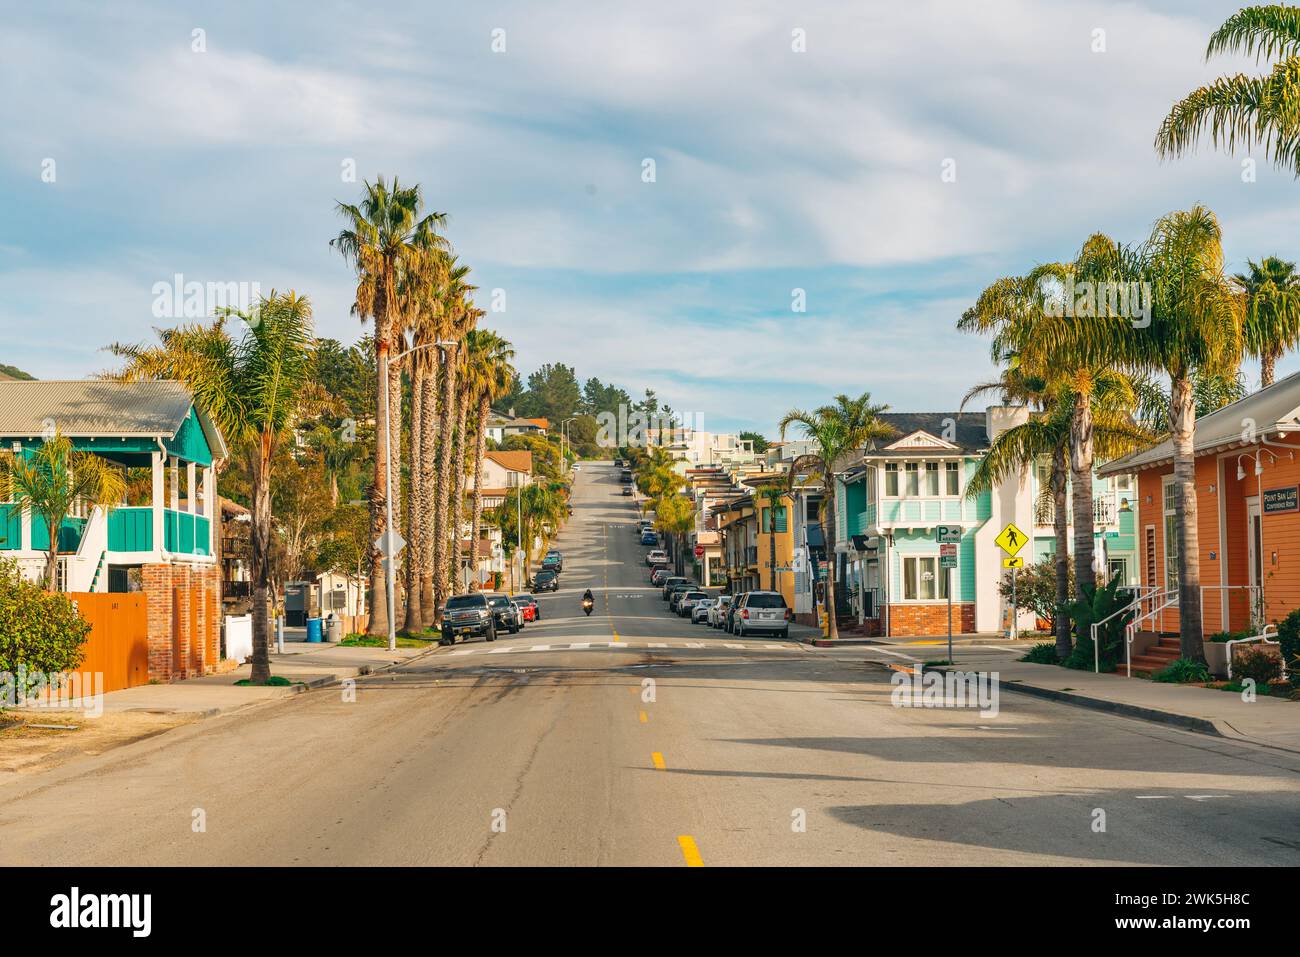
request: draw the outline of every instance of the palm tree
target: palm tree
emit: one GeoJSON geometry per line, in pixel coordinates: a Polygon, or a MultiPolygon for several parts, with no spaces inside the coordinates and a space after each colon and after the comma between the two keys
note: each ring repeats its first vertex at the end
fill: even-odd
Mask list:
{"type": "Polygon", "coordinates": [[[768,516],[769,558],[769,578],[770,590],[777,591],[776,566],[776,513],[786,495],[784,486],[772,484],[765,484],[754,490],[753,497],[755,503],[766,503],[768,516]]]}
{"type": "Polygon", "coordinates": [[[197,402],[208,412],[235,453],[245,457],[251,488],[250,566],[253,588],[254,648],[251,681],[260,685],[270,677],[269,657],[270,637],[268,608],[272,594],[270,569],[272,552],[271,468],[277,449],[301,414],[323,407],[326,398],[313,379],[313,338],[310,302],[292,291],[280,295],[273,291],[260,304],[256,316],[229,310],[211,326],[190,326],[160,331],[160,346],[111,345],[109,351],[128,360],[126,368],[115,377],[125,380],[149,378],[174,379],[185,383],[197,402]],[[243,320],[243,333],[235,339],[225,327],[231,316],[243,320]]]}
{"type": "Polygon", "coordinates": [[[1230,17],[1210,38],[1205,59],[1221,53],[1255,55],[1257,59],[1279,57],[1269,75],[1253,77],[1242,74],[1221,77],[1189,94],[1173,106],[1156,133],[1155,146],[1162,158],[1177,157],[1195,149],[1206,130],[1215,146],[1235,150],[1238,145],[1248,150],[1259,144],[1276,165],[1300,175],[1300,128],[1296,120],[1300,97],[1300,7],[1276,5],[1246,7],[1230,17]]]}
{"type": "Polygon", "coordinates": [[[1286,351],[1295,347],[1300,340],[1300,277],[1296,273],[1296,264],[1270,255],[1259,262],[1247,261],[1249,272],[1235,274],[1233,278],[1245,295],[1245,312],[1243,334],[1245,352],[1260,361],[1261,388],[1273,384],[1276,361],[1286,351]]]}
{"type": "MultiPolygon", "coordinates": [[[[473,468],[474,475],[471,526],[471,549],[477,549],[482,519],[482,469],[486,450],[487,424],[492,404],[508,393],[515,379],[515,369],[510,365],[515,353],[509,342],[490,330],[471,330],[466,337],[466,382],[470,400],[477,408],[477,421],[473,468]]],[[[478,589],[477,573],[473,588],[478,589]]],[[[477,560],[475,552],[472,558],[477,568],[477,560]]]]}
{"type": "Polygon", "coordinates": [[[526,580],[531,562],[532,544],[540,536],[544,537],[548,531],[557,527],[565,512],[565,502],[563,494],[563,482],[534,482],[519,490],[520,499],[518,508],[522,516],[521,536],[524,564],[523,572],[526,580]]]}
{"type": "Polygon", "coordinates": [[[56,590],[60,530],[65,519],[78,502],[108,511],[121,503],[126,491],[125,473],[93,453],[75,450],[71,440],[57,433],[26,454],[0,450],[0,499],[15,503],[20,511],[43,521],[48,533],[48,545],[45,576],[47,591],[56,590]]]}
{"type": "Polygon", "coordinates": [[[838,639],[835,598],[835,524],[834,505],[836,472],[848,454],[894,434],[895,430],[879,417],[888,410],[888,405],[871,405],[869,393],[865,392],[855,399],[842,394],[836,396],[833,403],[810,411],[795,409],[786,413],[778,423],[782,442],[790,425],[798,425],[818,451],[797,457],[790,467],[787,493],[791,492],[797,477],[803,470],[813,470],[822,480],[823,496],[820,518],[828,561],[825,595],[825,607],[828,619],[828,638],[838,639]]]}
{"type": "MultiPolygon", "coordinates": [[[[420,186],[402,186],[395,176],[390,187],[381,176],[373,183],[366,183],[360,205],[337,203],[337,210],[347,223],[331,244],[356,266],[357,284],[353,313],[363,321],[373,318],[376,364],[381,371],[410,318],[411,301],[404,306],[399,292],[406,273],[425,257],[447,246],[435,230],[446,222],[444,213],[423,214],[423,200],[420,186]]],[[[389,368],[389,406],[383,402],[384,382],[376,382],[376,453],[370,497],[374,541],[385,533],[386,505],[390,492],[400,503],[395,471],[391,491],[383,454],[377,454],[386,431],[395,448],[400,449],[400,416],[392,416],[393,402],[400,403],[401,392],[400,367],[389,368]]],[[[369,635],[388,633],[386,580],[381,553],[375,548],[371,554],[369,635]]]]}

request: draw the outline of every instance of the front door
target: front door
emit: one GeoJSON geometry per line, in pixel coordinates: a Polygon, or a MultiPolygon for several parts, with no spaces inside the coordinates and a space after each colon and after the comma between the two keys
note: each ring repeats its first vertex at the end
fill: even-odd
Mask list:
{"type": "Polygon", "coordinates": [[[1247,498],[1247,536],[1249,567],[1248,583],[1252,586],[1250,609],[1253,617],[1262,594],[1264,564],[1262,542],[1262,513],[1259,497],[1247,498]]]}

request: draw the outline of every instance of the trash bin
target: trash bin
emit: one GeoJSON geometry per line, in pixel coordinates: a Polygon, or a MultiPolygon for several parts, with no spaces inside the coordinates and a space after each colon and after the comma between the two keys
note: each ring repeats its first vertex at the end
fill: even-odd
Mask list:
{"type": "Polygon", "coordinates": [[[330,618],[325,620],[325,641],[336,643],[342,641],[344,637],[342,620],[338,618],[330,618]]]}
{"type": "Polygon", "coordinates": [[[307,637],[306,640],[310,643],[319,643],[323,641],[322,628],[322,619],[318,618],[306,618],[307,637]]]}

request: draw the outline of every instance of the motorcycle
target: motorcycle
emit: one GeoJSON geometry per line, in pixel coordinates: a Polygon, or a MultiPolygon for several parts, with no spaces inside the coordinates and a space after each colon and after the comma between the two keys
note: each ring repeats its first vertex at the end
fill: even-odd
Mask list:
{"type": "Polygon", "coordinates": [[[582,606],[585,613],[588,617],[592,614],[594,603],[593,599],[589,598],[583,598],[582,602],[582,606]]]}

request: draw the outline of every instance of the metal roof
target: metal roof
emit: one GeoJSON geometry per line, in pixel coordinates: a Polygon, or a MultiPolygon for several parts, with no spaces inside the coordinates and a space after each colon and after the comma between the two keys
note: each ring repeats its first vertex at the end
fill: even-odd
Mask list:
{"type": "MultiPolygon", "coordinates": [[[[107,380],[34,380],[30,381],[0,381],[0,436],[11,438],[34,438],[43,436],[51,425],[62,435],[73,438],[175,437],[194,406],[193,398],[184,384],[175,381],[151,380],[124,383],[107,380]]],[[[200,410],[200,422],[216,457],[225,457],[226,449],[218,430],[200,410]]]]}
{"type": "MultiPolygon", "coordinates": [[[[1230,447],[1252,445],[1260,438],[1272,432],[1300,432],[1300,373],[1293,373],[1269,386],[1197,419],[1195,424],[1194,449],[1197,455],[1230,447]]],[[[1166,465],[1174,460],[1172,439],[1167,437],[1145,449],[1117,458],[1097,468],[1097,474],[1102,477],[1166,465]]]]}

